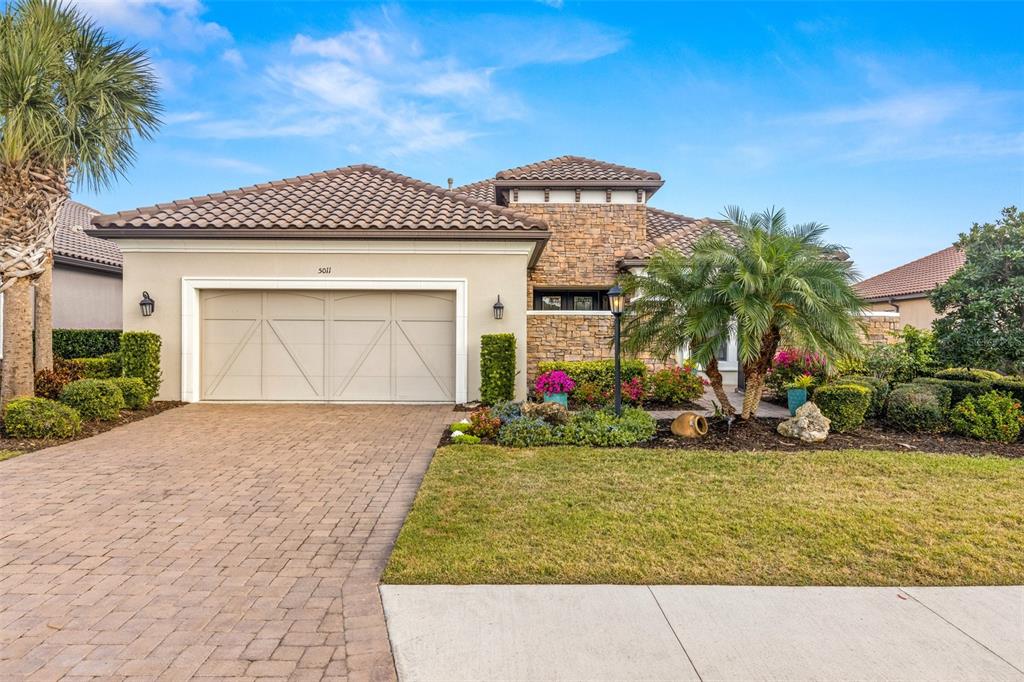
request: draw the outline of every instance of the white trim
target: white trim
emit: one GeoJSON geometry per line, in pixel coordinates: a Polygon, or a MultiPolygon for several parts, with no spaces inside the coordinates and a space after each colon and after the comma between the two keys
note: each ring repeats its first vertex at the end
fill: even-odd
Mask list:
{"type": "Polygon", "coordinates": [[[348,290],[447,290],[455,292],[456,324],[455,403],[466,403],[468,398],[467,350],[468,346],[468,281],[463,278],[350,278],[276,277],[183,277],[181,281],[182,291],[181,325],[182,333],[181,382],[181,400],[185,402],[199,402],[201,381],[200,354],[200,332],[201,320],[199,300],[200,291],[213,289],[348,290]]]}
{"type": "Polygon", "coordinates": [[[595,311],[579,310],[526,310],[527,316],[596,316],[612,316],[611,311],[607,311],[599,310],[595,311]]]}
{"type": "Polygon", "coordinates": [[[307,254],[365,254],[369,253],[390,254],[466,254],[483,255],[532,254],[537,244],[532,241],[477,241],[445,240],[441,242],[434,240],[406,241],[312,240],[264,240],[236,239],[214,240],[194,239],[190,240],[180,239],[145,240],[135,239],[116,239],[118,246],[123,253],[265,253],[269,252],[307,254]]]}
{"type": "Polygon", "coordinates": [[[900,317],[900,313],[896,311],[864,311],[858,316],[865,317],[885,317],[898,318],[900,317]]]}

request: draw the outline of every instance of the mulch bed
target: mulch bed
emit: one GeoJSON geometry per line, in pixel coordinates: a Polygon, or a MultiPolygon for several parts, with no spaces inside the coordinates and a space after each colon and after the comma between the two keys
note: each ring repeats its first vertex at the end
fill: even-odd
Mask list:
{"type": "Polygon", "coordinates": [[[123,410],[117,420],[107,421],[93,421],[83,422],[81,431],[76,437],[69,439],[23,439],[0,436],[0,450],[8,450],[28,452],[79,440],[93,436],[129,423],[141,420],[185,404],[177,401],[157,401],[150,404],[147,408],[133,411],[123,410]]]}

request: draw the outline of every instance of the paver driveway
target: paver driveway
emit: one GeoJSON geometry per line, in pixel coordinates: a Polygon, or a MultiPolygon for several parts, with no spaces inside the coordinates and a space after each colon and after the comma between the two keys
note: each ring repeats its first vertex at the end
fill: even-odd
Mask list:
{"type": "Polygon", "coordinates": [[[111,678],[288,677],[295,679],[390,679],[395,676],[376,582],[443,427],[453,416],[446,406],[211,405],[185,406],[89,439],[22,456],[0,464],[0,679],[102,676],[111,678]]]}

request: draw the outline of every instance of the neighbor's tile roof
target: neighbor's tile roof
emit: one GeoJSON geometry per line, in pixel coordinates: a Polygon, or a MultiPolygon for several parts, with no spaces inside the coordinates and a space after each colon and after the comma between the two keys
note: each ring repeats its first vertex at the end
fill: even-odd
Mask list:
{"type": "Polygon", "coordinates": [[[728,242],[735,243],[735,235],[726,222],[707,218],[694,218],[651,207],[647,207],[647,241],[640,249],[636,257],[644,258],[649,257],[660,247],[670,247],[687,254],[692,253],[693,247],[700,238],[712,231],[718,231],[728,242]]]}
{"type": "Polygon", "coordinates": [[[661,176],[657,173],[578,156],[561,156],[558,157],[498,172],[495,177],[498,181],[556,181],[579,182],[607,182],[650,183],[660,185],[662,181],[661,176]]]}
{"type": "Polygon", "coordinates": [[[57,226],[54,238],[54,256],[121,268],[123,259],[117,245],[109,241],[91,236],[85,231],[91,231],[90,220],[101,212],[75,201],[67,200],[57,215],[57,226]]]}
{"type": "Polygon", "coordinates": [[[103,228],[166,229],[247,233],[251,234],[263,231],[315,231],[334,236],[356,236],[396,232],[433,234],[502,233],[542,238],[547,236],[547,226],[542,220],[491,203],[460,196],[437,186],[370,165],[356,165],[99,217],[92,223],[103,228]]]}
{"type": "Polygon", "coordinates": [[[955,245],[859,282],[854,287],[858,294],[865,299],[883,299],[927,293],[948,280],[965,263],[965,253],[955,245]]]}
{"type": "Polygon", "coordinates": [[[495,182],[493,179],[487,179],[454,188],[454,192],[468,195],[471,198],[480,201],[496,204],[497,200],[495,182]]]}

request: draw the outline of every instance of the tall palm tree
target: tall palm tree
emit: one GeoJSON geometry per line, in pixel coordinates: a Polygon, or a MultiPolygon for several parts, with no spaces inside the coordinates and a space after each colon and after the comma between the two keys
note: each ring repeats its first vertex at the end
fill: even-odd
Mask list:
{"type": "Polygon", "coordinates": [[[861,335],[857,317],[865,307],[851,287],[858,275],[839,246],[822,241],[827,228],[817,222],[788,227],[784,210],[771,209],[750,216],[734,206],[725,210],[735,241],[713,231],[699,240],[689,258],[658,253],[644,274],[631,276],[629,287],[643,294],[633,305],[637,322],[627,318],[626,330],[636,336],[626,344],[636,351],[640,345],[663,350],[674,335],[680,345],[687,343],[698,362],[708,363],[728,329],[735,329],[739,351],[739,360],[747,381],[740,415],[745,420],[755,415],[773,358],[782,341],[836,357],[858,352],[861,335]],[[677,301],[675,306],[664,309],[660,318],[644,313],[660,304],[645,301],[649,298],[677,301]],[[683,270],[672,277],[672,267],[683,270]]]}
{"type": "Polygon", "coordinates": [[[0,392],[0,402],[33,392],[31,282],[44,273],[53,238],[56,214],[69,195],[69,183],[73,181],[95,188],[104,187],[129,167],[134,158],[133,143],[136,137],[150,138],[159,123],[156,78],[144,51],[110,39],[75,9],[54,0],[21,0],[7,6],[0,16],[0,197],[0,291],[4,291],[4,369],[0,392]]]}

